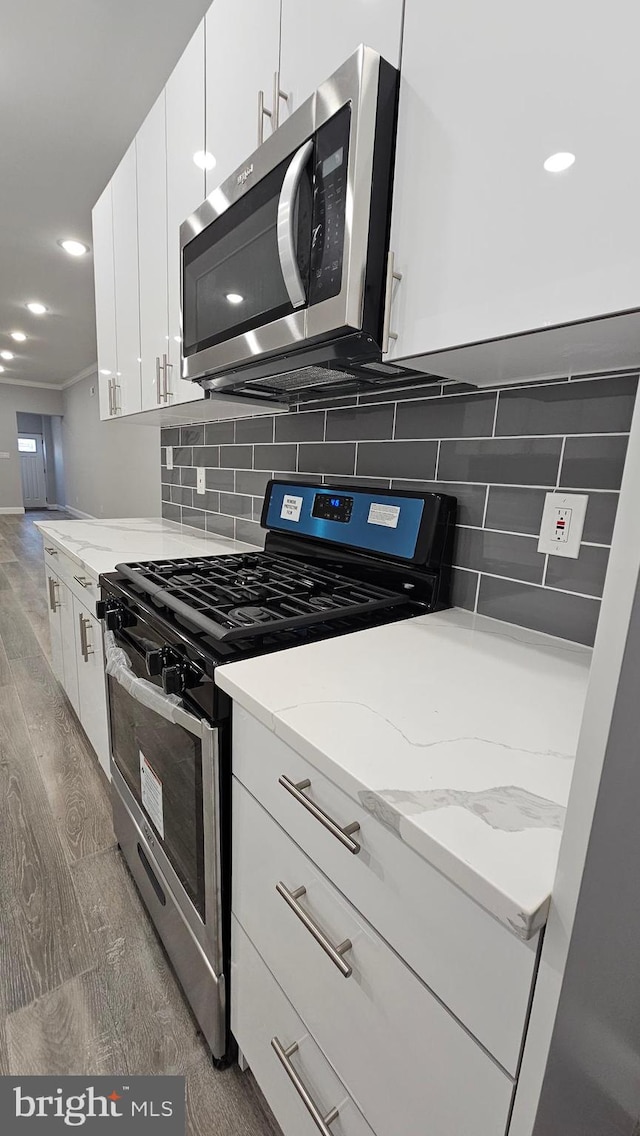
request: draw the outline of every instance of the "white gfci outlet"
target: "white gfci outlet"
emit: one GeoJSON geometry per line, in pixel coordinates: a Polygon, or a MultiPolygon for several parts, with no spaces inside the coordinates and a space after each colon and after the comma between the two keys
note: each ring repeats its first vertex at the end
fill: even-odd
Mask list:
{"type": "Polygon", "coordinates": [[[169,445],[166,449],[166,465],[168,470],[172,470],[174,468],[173,461],[173,447],[169,445]]]}
{"type": "Polygon", "coordinates": [[[541,524],[538,552],[570,558],[578,558],[588,500],[588,495],[550,492],[546,495],[541,524]]]}
{"type": "Polygon", "coordinates": [[[204,494],[206,490],[205,473],[205,467],[197,467],[197,473],[196,490],[197,494],[204,494]]]}

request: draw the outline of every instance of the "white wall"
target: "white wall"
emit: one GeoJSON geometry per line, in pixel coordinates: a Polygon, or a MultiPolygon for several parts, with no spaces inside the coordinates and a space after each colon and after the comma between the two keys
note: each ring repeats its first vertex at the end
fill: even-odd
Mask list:
{"type": "Polygon", "coordinates": [[[130,418],[100,421],[97,374],[84,379],[63,391],[63,415],[62,432],[66,504],[69,508],[98,517],[130,517],[159,516],[161,509],[160,484],[160,427],[135,425],[130,418]]]}
{"type": "Polygon", "coordinates": [[[36,414],[61,414],[63,409],[61,392],[42,388],[4,384],[0,384],[0,454],[9,452],[9,458],[0,458],[0,510],[15,509],[20,511],[23,507],[23,501],[19,455],[17,449],[17,412],[36,414]]]}

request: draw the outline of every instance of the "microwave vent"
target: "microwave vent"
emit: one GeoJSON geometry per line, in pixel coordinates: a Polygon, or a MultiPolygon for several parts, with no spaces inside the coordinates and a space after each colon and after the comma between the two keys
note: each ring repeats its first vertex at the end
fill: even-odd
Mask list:
{"type": "Polygon", "coordinates": [[[353,381],[353,376],[350,372],[319,367],[309,366],[278,375],[248,381],[245,385],[245,389],[268,389],[278,392],[286,393],[304,389],[341,383],[347,380],[353,381]]]}

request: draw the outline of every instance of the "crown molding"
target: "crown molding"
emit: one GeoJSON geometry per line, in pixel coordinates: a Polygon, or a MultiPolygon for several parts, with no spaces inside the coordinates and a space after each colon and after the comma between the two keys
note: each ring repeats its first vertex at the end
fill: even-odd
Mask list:
{"type": "Polygon", "coordinates": [[[84,379],[92,375],[97,375],[98,365],[96,361],[71,378],[64,382],[58,389],[65,390],[78,383],[84,379]]]}
{"type": "Polygon", "coordinates": [[[12,379],[4,379],[0,378],[0,385],[8,385],[24,387],[33,387],[46,390],[61,392],[64,388],[62,385],[24,380],[12,379]]]}

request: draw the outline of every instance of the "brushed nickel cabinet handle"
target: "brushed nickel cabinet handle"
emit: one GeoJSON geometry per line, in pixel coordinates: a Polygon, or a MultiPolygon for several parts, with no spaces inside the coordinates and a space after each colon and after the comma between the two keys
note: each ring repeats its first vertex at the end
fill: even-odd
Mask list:
{"type": "Polygon", "coordinates": [[[109,415],[112,416],[115,414],[115,380],[111,377],[108,382],[109,400],[109,415]]]}
{"type": "Polygon", "coordinates": [[[352,974],[352,967],[342,958],[343,954],[352,949],[353,944],[348,938],[336,946],[332,943],[324,932],[301,906],[298,901],[306,893],[306,889],[303,885],[293,891],[289,890],[283,882],[279,881],[276,886],[277,891],[319,945],[325,952],[343,976],[348,979],[352,974]]]}
{"type": "Polygon", "coordinates": [[[273,114],[274,120],[274,130],[278,128],[280,124],[280,101],[289,102],[289,96],[280,86],[280,72],[278,69],[274,74],[273,106],[274,108],[273,114]]]}
{"type": "Polygon", "coordinates": [[[361,846],[358,842],[352,839],[352,834],[360,830],[359,822],[353,822],[342,827],[322,809],[316,804],[304,795],[302,790],[310,788],[312,782],[308,779],[295,783],[284,774],[278,778],[278,783],[316,819],[350,852],[355,855],[360,852],[361,846]]]}
{"type": "Polygon", "coordinates": [[[90,586],[92,582],[91,580],[84,577],[74,576],[73,579],[77,582],[84,588],[86,588],[90,586]]]}
{"type": "Polygon", "coordinates": [[[382,345],[381,349],[383,354],[388,352],[390,348],[390,339],[397,340],[398,333],[390,330],[391,324],[391,313],[393,294],[393,285],[394,281],[398,282],[402,280],[402,274],[394,271],[394,253],[389,250],[387,261],[387,270],[386,277],[382,345]]]}
{"type": "Polygon", "coordinates": [[[157,403],[160,404],[162,400],[162,396],[160,374],[161,369],[160,358],[159,356],[156,356],[156,393],[157,403]]]}
{"type": "Polygon", "coordinates": [[[270,1044],[300,1098],[305,1106],[318,1130],[325,1136],[331,1136],[329,1126],[339,1115],[338,1107],[333,1107],[324,1117],[291,1062],[291,1058],[299,1049],[297,1041],[285,1048],[275,1035],[270,1044]]]}
{"type": "Polygon", "coordinates": [[[264,121],[265,117],[272,118],[272,111],[266,108],[264,104],[264,91],[259,89],[258,94],[258,145],[262,145],[264,138],[264,121]]]}
{"type": "Polygon", "coordinates": [[[58,581],[49,576],[48,578],[49,586],[49,598],[50,608],[53,613],[62,605],[56,597],[55,589],[60,586],[58,581]]]}
{"type": "Polygon", "coordinates": [[[164,402],[168,403],[170,397],[172,397],[172,393],[169,389],[169,381],[168,371],[173,369],[173,364],[169,362],[166,354],[163,354],[163,364],[162,368],[163,372],[163,394],[164,402]]]}
{"type": "Polygon", "coordinates": [[[53,547],[49,547],[45,546],[44,550],[47,554],[51,555],[55,555],[59,554],[57,549],[53,547]]]}
{"type": "Polygon", "coordinates": [[[93,647],[88,643],[87,634],[87,627],[90,626],[90,620],[82,615],[82,612],[79,616],[80,638],[80,647],[82,656],[85,663],[89,663],[89,656],[94,653],[93,647]]]}

